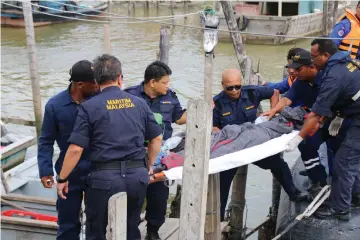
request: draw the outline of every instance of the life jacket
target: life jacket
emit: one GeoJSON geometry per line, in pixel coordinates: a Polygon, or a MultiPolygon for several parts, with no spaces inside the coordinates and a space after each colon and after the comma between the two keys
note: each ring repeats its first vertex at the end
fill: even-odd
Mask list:
{"type": "Polygon", "coordinates": [[[351,51],[351,55],[350,56],[355,59],[355,58],[359,58],[358,52],[360,47],[360,21],[349,9],[345,9],[346,13],[338,20],[340,21],[346,18],[350,21],[351,25],[351,29],[349,33],[345,36],[339,46],[339,50],[346,51],[351,51]],[[353,39],[355,38],[359,38],[359,40],[350,40],[348,39],[353,39]]]}
{"type": "Polygon", "coordinates": [[[293,81],[290,75],[288,77],[288,81],[287,79],[289,86],[290,87],[291,87],[295,80],[295,78],[293,81]]]}

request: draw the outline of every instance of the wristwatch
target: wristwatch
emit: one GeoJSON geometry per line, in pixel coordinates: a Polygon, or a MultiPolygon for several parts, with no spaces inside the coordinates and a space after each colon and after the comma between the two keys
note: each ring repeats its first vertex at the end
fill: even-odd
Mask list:
{"type": "Polygon", "coordinates": [[[67,178],[63,179],[60,179],[59,175],[56,176],[56,181],[59,183],[64,183],[68,181],[67,178]]]}

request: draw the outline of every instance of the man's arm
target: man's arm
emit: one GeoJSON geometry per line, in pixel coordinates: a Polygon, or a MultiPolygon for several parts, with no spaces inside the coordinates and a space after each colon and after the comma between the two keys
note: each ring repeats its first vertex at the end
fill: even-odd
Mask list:
{"type": "Polygon", "coordinates": [[[280,94],[279,91],[280,90],[274,89],[274,93],[270,99],[270,107],[273,108],[274,108],[279,101],[280,94]]]}
{"type": "MultiPolygon", "coordinates": [[[[83,106],[80,104],[77,118],[75,124],[74,129],[67,142],[71,144],[70,145],[66,153],[62,168],[59,175],[60,179],[66,179],[70,174],[80,159],[82,153],[84,148],[88,148],[90,140],[89,136],[90,128],[88,115],[83,106]]],[[[61,198],[66,199],[64,192],[67,193],[68,191],[68,182],[64,183],[57,183],[58,194],[61,198]]]]}
{"type": "Polygon", "coordinates": [[[282,97],[278,102],[273,108],[267,111],[260,115],[264,116],[268,116],[269,120],[272,119],[275,114],[281,112],[286,106],[290,106],[292,103],[292,101],[286,97],[282,97]]]}
{"type": "Polygon", "coordinates": [[[158,155],[159,154],[162,142],[162,130],[160,126],[158,125],[156,121],[153,113],[150,109],[146,103],[144,103],[145,112],[146,116],[146,123],[145,130],[146,128],[145,136],[145,140],[149,140],[148,147],[148,161],[149,175],[152,174],[152,168],[158,155]]]}
{"type": "Polygon", "coordinates": [[[333,30],[329,36],[329,37],[334,38],[341,38],[341,39],[333,39],[333,41],[338,47],[342,41],[342,39],[343,38],[347,35],[350,31],[351,26],[349,20],[347,19],[345,19],[341,21],[334,26],[333,30]]]}
{"type": "Polygon", "coordinates": [[[187,115],[186,111],[184,112],[183,113],[180,119],[176,120],[175,123],[179,125],[181,125],[185,124],[187,119],[187,115]]]}
{"type": "Polygon", "coordinates": [[[267,82],[265,86],[270,88],[279,90],[280,94],[282,94],[288,91],[290,87],[288,82],[288,78],[284,78],[281,82],[274,83],[270,82],[267,82]]]}
{"type": "Polygon", "coordinates": [[[53,177],[54,173],[53,172],[53,163],[52,161],[54,148],[53,148],[56,137],[57,130],[55,114],[54,114],[52,106],[50,103],[46,103],[44,117],[41,132],[38,142],[38,162],[39,174],[42,183],[45,188],[51,188],[54,182],[53,177]]]}
{"type": "Polygon", "coordinates": [[[182,125],[186,123],[186,116],[187,118],[186,110],[182,108],[182,107],[175,93],[175,92],[172,93],[172,97],[173,97],[175,102],[174,104],[174,108],[172,116],[173,123],[174,122],[179,125],[182,125]]]}
{"type": "Polygon", "coordinates": [[[216,132],[220,131],[221,125],[220,114],[221,114],[219,109],[215,102],[214,101],[213,108],[213,127],[212,131],[215,132],[216,132]]]}

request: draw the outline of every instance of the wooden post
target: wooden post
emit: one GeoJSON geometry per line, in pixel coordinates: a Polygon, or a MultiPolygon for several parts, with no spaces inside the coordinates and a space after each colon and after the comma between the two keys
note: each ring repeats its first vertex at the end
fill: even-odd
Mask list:
{"type": "Polygon", "coordinates": [[[149,1],[145,1],[144,5],[145,3],[145,9],[144,12],[145,10],[145,15],[148,16],[149,16],[150,8],[150,2],[149,1]]]}
{"type": "Polygon", "coordinates": [[[332,30],[334,25],[335,25],[338,7],[338,1],[323,0],[323,23],[322,21],[323,27],[323,35],[327,36],[332,30]]]}
{"type": "Polygon", "coordinates": [[[164,64],[169,64],[169,57],[170,39],[170,34],[168,26],[162,25],[160,31],[160,48],[159,59],[160,61],[166,63],[164,64]]]}
{"type": "MultiPolygon", "coordinates": [[[[174,13],[175,1],[170,1],[171,9],[171,15],[174,16],[175,14],[174,13]]],[[[172,21],[173,27],[174,27],[176,22],[175,18],[173,18],[172,21]]]]}
{"type": "Polygon", "coordinates": [[[204,232],[207,196],[208,184],[208,177],[212,121],[212,108],[210,102],[203,100],[190,100],[188,103],[186,130],[185,151],[185,159],[183,169],[183,176],[182,181],[183,189],[181,199],[181,207],[179,236],[178,239],[182,240],[186,239],[191,240],[200,240],[204,239],[204,232]]]}
{"type": "MultiPolygon", "coordinates": [[[[230,33],[232,38],[235,51],[238,61],[240,67],[242,71],[245,69],[244,63],[245,55],[246,54],[244,49],[243,44],[242,38],[239,32],[232,32],[234,33],[230,33]]],[[[231,3],[228,1],[221,1],[221,3],[226,20],[228,27],[229,31],[237,31],[239,30],[237,24],[233,11],[231,3]]]]}
{"type": "Polygon", "coordinates": [[[105,53],[110,54],[111,52],[111,46],[109,32],[109,28],[108,24],[104,24],[104,43],[105,53]]]}
{"type": "Polygon", "coordinates": [[[131,16],[131,3],[132,5],[131,1],[128,1],[128,16],[131,16]]]}
{"type": "Polygon", "coordinates": [[[33,101],[36,126],[37,139],[39,138],[41,133],[42,119],[42,111],[39,78],[37,64],[36,50],[36,46],[34,28],[33,18],[31,4],[30,0],[25,0],[27,1],[23,1],[23,12],[26,30],[26,35],[28,51],[28,55],[30,68],[30,75],[32,90],[33,101]]]}
{"type": "Polygon", "coordinates": [[[136,14],[136,1],[132,1],[132,8],[133,16],[137,15],[136,14]]]}
{"type": "MultiPolygon", "coordinates": [[[[187,14],[188,12],[188,4],[186,0],[183,2],[184,6],[184,14],[187,14]]],[[[187,19],[187,16],[185,16],[184,19],[187,19]]]]}
{"type": "Polygon", "coordinates": [[[121,192],[114,195],[109,199],[108,210],[108,223],[106,237],[107,240],[126,240],[127,238],[127,196],[126,192],[121,192]]]}
{"type": "MultiPolygon", "coordinates": [[[[208,183],[207,204],[206,212],[205,229],[205,240],[216,240],[220,239],[221,235],[220,224],[220,177],[219,172],[215,174],[209,175],[208,183]]],[[[210,104],[212,103],[213,97],[212,85],[213,85],[212,75],[213,73],[213,53],[205,54],[204,85],[204,99],[210,104]]],[[[203,124],[210,124],[212,128],[212,122],[207,122],[203,124]]]]}
{"type": "Polygon", "coordinates": [[[282,15],[282,1],[280,0],[278,2],[278,16],[281,17],[282,15]]]}

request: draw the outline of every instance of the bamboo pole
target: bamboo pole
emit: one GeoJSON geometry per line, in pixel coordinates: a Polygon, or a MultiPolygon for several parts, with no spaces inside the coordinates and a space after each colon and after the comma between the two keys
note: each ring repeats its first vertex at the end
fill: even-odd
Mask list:
{"type": "Polygon", "coordinates": [[[109,28],[108,24],[104,24],[104,45],[105,53],[110,54],[111,52],[111,44],[110,39],[109,28]]]}

